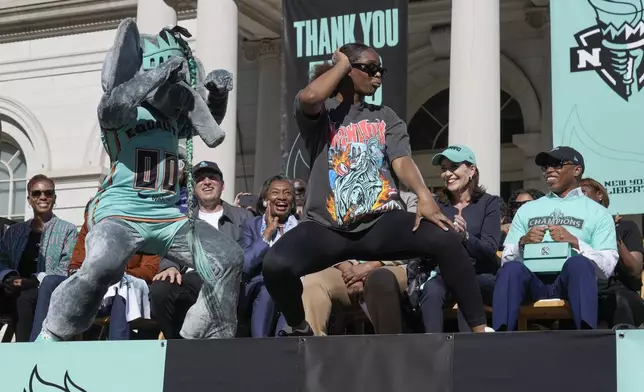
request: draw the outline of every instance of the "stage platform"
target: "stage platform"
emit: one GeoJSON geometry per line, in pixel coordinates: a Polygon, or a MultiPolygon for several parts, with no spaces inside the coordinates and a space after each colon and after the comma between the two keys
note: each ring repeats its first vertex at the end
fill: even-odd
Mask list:
{"type": "Polygon", "coordinates": [[[488,391],[501,392],[566,392],[573,391],[596,392],[632,392],[644,390],[644,330],[570,332],[568,331],[468,334],[443,334],[380,336],[372,335],[299,338],[245,339],[210,341],[170,341],[15,343],[0,344],[0,380],[2,391],[13,392],[69,391],[104,392],[199,392],[203,391],[232,392],[458,392],[488,391]]]}

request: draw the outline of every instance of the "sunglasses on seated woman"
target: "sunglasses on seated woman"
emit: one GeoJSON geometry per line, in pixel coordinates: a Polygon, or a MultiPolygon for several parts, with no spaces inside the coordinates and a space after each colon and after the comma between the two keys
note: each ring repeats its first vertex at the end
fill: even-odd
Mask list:
{"type": "Polygon", "coordinates": [[[383,67],[378,64],[374,63],[365,64],[361,63],[353,63],[355,64],[351,64],[353,68],[359,69],[361,71],[367,73],[370,77],[374,77],[376,74],[380,73],[381,77],[382,77],[386,74],[387,70],[387,69],[383,67]]]}
{"type": "Polygon", "coordinates": [[[42,190],[35,190],[31,191],[31,197],[35,198],[39,198],[44,193],[45,196],[49,198],[53,197],[55,194],[55,190],[51,189],[47,189],[49,190],[40,191],[42,190]]]}

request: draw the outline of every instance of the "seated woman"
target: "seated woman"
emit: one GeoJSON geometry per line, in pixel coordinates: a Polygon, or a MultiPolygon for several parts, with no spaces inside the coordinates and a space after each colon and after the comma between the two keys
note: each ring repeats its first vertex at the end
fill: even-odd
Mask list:
{"type": "MultiPolygon", "coordinates": [[[[640,327],[644,322],[644,302],[638,293],[642,286],[642,272],[644,255],[643,238],[636,223],[615,216],[615,225],[617,240],[617,248],[619,257],[614,276],[607,280],[599,279],[599,311],[600,319],[606,320],[611,327],[626,325],[640,327]]],[[[610,201],[606,189],[598,182],[591,178],[584,178],[580,183],[582,190],[586,196],[608,208],[610,201]]]]}
{"type": "MultiPolygon", "coordinates": [[[[99,311],[99,315],[110,316],[108,340],[129,340],[130,334],[130,322],[140,318],[150,319],[150,306],[148,297],[149,293],[148,286],[151,282],[158,269],[160,260],[159,256],[137,254],[129,260],[125,273],[121,281],[109,287],[104,297],[103,305],[99,311]]],[[[72,275],[80,269],[85,258],[85,239],[88,232],[87,221],[88,217],[87,210],[89,202],[85,210],[85,220],[72,253],[71,262],[64,275],[48,276],[43,279],[38,292],[38,298],[30,340],[34,342],[42,328],[43,321],[46,318],[52,293],[67,277],[72,275]]]]}
{"type": "MultiPolygon", "coordinates": [[[[441,177],[445,184],[443,189],[437,193],[438,203],[444,215],[453,220],[455,228],[462,235],[462,242],[469,255],[477,273],[477,280],[482,292],[484,303],[491,305],[496,273],[499,267],[496,255],[500,239],[500,198],[486,193],[484,188],[479,184],[479,174],[474,153],[466,146],[456,145],[451,146],[433,157],[432,164],[441,168],[441,177]]],[[[445,306],[451,306],[456,302],[443,282],[440,271],[436,270],[436,274],[423,285],[420,301],[420,306],[426,333],[443,333],[443,311],[445,306]]],[[[459,331],[464,332],[472,331],[459,313],[459,331]]]]}
{"type": "Polygon", "coordinates": [[[274,335],[277,316],[274,303],[264,285],[262,273],[263,258],[272,245],[276,242],[287,232],[297,225],[295,201],[295,191],[292,183],[285,176],[277,175],[266,180],[261,188],[256,209],[260,215],[246,220],[242,226],[242,234],[239,242],[245,254],[245,259],[242,274],[242,286],[239,298],[239,313],[242,320],[250,318],[251,327],[250,331],[251,337],[266,337],[274,335]]]}
{"type": "Polygon", "coordinates": [[[47,276],[65,275],[71,256],[71,251],[77,239],[77,228],[71,223],[60,219],[52,213],[56,201],[55,184],[51,179],[43,175],[36,175],[27,183],[27,200],[35,215],[32,219],[11,225],[0,242],[0,280],[3,286],[0,290],[0,313],[11,315],[17,342],[28,342],[31,333],[39,286],[47,276]]]}
{"type": "Polygon", "coordinates": [[[501,239],[499,243],[502,251],[502,245],[510,228],[513,217],[521,206],[530,201],[534,201],[546,195],[538,189],[521,189],[514,192],[508,200],[508,214],[503,214],[502,219],[501,232],[501,239]]]}

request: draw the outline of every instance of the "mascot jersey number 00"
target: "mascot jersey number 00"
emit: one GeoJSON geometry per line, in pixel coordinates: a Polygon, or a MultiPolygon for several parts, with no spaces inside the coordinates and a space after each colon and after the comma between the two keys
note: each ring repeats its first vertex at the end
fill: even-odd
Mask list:
{"type": "MultiPolygon", "coordinates": [[[[89,233],[86,239],[86,258],[80,270],[61,284],[52,295],[49,311],[38,340],[67,340],[90,327],[108,287],[121,279],[128,260],[137,252],[157,254],[177,263],[195,268],[205,281],[197,301],[188,311],[181,332],[182,337],[189,339],[234,337],[236,332],[236,309],[243,253],[236,243],[205,222],[183,215],[176,206],[179,195],[178,139],[185,137],[188,165],[192,158],[192,136],[195,132],[211,149],[223,142],[224,134],[214,118],[225,109],[227,92],[232,87],[230,73],[218,69],[204,79],[202,69],[182,36],[190,36],[184,28],[163,29],[157,36],[140,35],[133,19],[126,19],[119,25],[114,45],[109,51],[102,70],[102,85],[104,93],[99,105],[98,114],[104,146],[111,159],[111,170],[89,207],[89,233]]],[[[192,172],[188,170],[188,201],[192,202],[192,172]]]]}

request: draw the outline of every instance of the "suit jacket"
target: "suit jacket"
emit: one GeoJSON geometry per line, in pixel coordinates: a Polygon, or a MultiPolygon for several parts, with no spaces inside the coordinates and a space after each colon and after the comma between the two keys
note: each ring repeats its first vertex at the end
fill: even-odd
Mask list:
{"type": "Polygon", "coordinates": [[[261,233],[262,222],[263,216],[251,218],[245,221],[241,229],[241,235],[238,241],[244,252],[245,257],[242,272],[242,278],[244,282],[248,282],[253,278],[261,274],[263,259],[270,247],[263,239],[261,233]]]}
{"type": "MultiPolygon", "coordinates": [[[[246,209],[234,206],[222,201],[223,209],[223,214],[219,221],[219,231],[223,233],[238,242],[241,236],[241,227],[245,220],[254,217],[252,213],[246,209]]],[[[164,271],[165,269],[173,267],[183,272],[188,269],[186,267],[182,267],[166,258],[162,258],[159,267],[159,271],[164,271]]],[[[196,204],[194,213],[197,218],[198,216],[199,206],[196,204]]]]}
{"type": "MultiPolygon", "coordinates": [[[[57,275],[66,276],[67,268],[71,258],[72,250],[77,239],[77,230],[75,225],[59,218],[54,215],[44,226],[42,235],[37,263],[37,272],[36,276],[40,282],[47,275],[57,275]]],[[[0,282],[8,273],[16,273],[31,230],[31,219],[24,222],[16,223],[9,227],[0,242],[0,282]]]]}

